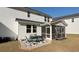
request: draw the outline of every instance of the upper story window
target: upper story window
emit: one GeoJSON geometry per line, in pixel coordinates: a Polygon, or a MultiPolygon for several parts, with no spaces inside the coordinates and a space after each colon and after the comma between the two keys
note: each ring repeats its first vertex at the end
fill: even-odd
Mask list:
{"type": "Polygon", "coordinates": [[[72,18],[72,22],[74,22],[74,18],[72,18]]]}
{"type": "Polygon", "coordinates": [[[27,15],[27,17],[30,17],[30,12],[28,10],[27,15]]]}
{"type": "Polygon", "coordinates": [[[44,21],[46,22],[46,17],[44,17],[44,21]]]}
{"type": "Polygon", "coordinates": [[[49,22],[49,16],[47,19],[45,16],[44,20],[45,22],[49,22]]]}

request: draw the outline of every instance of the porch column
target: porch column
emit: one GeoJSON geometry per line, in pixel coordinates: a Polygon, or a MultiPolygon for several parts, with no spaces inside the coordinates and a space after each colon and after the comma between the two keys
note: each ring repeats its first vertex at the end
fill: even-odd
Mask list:
{"type": "Polygon", "coordinates": [[[66,28],[66,26],[64,30],[66,31],[64,31],[65,33],[65,38],[67,38],[66,28]]]}
{"type": "Polygon", "coordinates": [[[52,40],[52,25],[50,25],[50,40],[52,40]]]}

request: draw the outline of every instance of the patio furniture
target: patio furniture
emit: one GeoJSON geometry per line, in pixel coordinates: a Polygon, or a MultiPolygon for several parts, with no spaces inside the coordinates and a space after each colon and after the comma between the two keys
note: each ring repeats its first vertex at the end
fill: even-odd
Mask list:
{"type": "Polygon", "coordinates": [[[33,42],[39,42],[44,41],[44,38],[42,36],[36,35],[34,36],[30,36],[30,38],[32,41],[33,42]]]}
{"type": "Polygon", "coordinates": [[[44,40],[43,36],[35,35],[30,35],[29,39],[26,35],[25,37],[27,38],[25,39],[20,40],[23,41],[21,43],[27,46],[30,46],[37,45],[42,42],[44,41],[44,40]]]}
{"type": "Polygon", "coordinates": [[[26,35],[26,38],[27,42],[28,42],[35,45],[36,44],[40,43],[38,42],[43,42],[44,40],[45,39],[41,36],[37,35],[30,35],[30,37],[28,39],[26,35]]]}

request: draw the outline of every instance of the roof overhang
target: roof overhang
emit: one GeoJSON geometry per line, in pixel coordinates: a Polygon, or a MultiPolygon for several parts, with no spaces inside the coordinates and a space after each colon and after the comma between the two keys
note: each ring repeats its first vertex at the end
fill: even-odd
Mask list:
{"type": "Polygon", "coordinates": [[[21,11],[25,12],[29,12],[35,14],[46,17],[52,18],[53,17],[43,12],[36,10],[33,9],[28,7],[7,7],[9,8],[21,11]]]}
{"type": "Polygon", "coordinates": [[[27,24],[36,25],[44,24],[44,22],[33,21],[31,20],[24,19],[16,18],[16,22],[17,20],[20,24],[25,25],[27,24]]]}
{"type": "Polygon", "coordinates": [[[41,22],[29,20],[26,19],[16,18],[16,22],[17,20],[20,24],[24,25],[28,24],[35,25],[43,26],[52,25],[57,25],[55,24],[61,23],[65,25],[66,26],[68,25],[63,21],[59,20],[57,21],[45,22],[41,22]]]}
{"type": "Polygon", "coordinates": [[[47,26],[52,24],[46,22],[42,24],[39,25],[42,26],[47,26]]]}
{"type": "Polygon", "coordinates": [[[68,15],[59,17],[54,18],[54,20],[59,20],[70,19],[75,18],[79,18],[79,13],[75,13],[75,14],[68,15]]]}
{"type": "MultiPolygon", "coordinates": [[[[69,25],[65,22],[66,21],[60,20],[56,21],[52,21],[48,23],[39,24],[41,25],[39,26],[44,26],[51,25],[55,25],[59,23],[61,23],[65,26],[69,25]]],[[[60,26],[61,26],[61,25],[60,24],[60,26]]]]}

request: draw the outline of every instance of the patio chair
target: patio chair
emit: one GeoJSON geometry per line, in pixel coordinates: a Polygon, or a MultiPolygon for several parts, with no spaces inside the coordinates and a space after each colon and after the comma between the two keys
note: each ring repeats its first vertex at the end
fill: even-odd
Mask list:
{"type": "Polygon", "coordinates": [[[37,44],[37,42],[35,42],[36,40],[35,38],[34,40],[31,36],[31,38],[27,38],[27,35],[26,37],[26,43],[27,43],[31,46],[37,44]]]}

